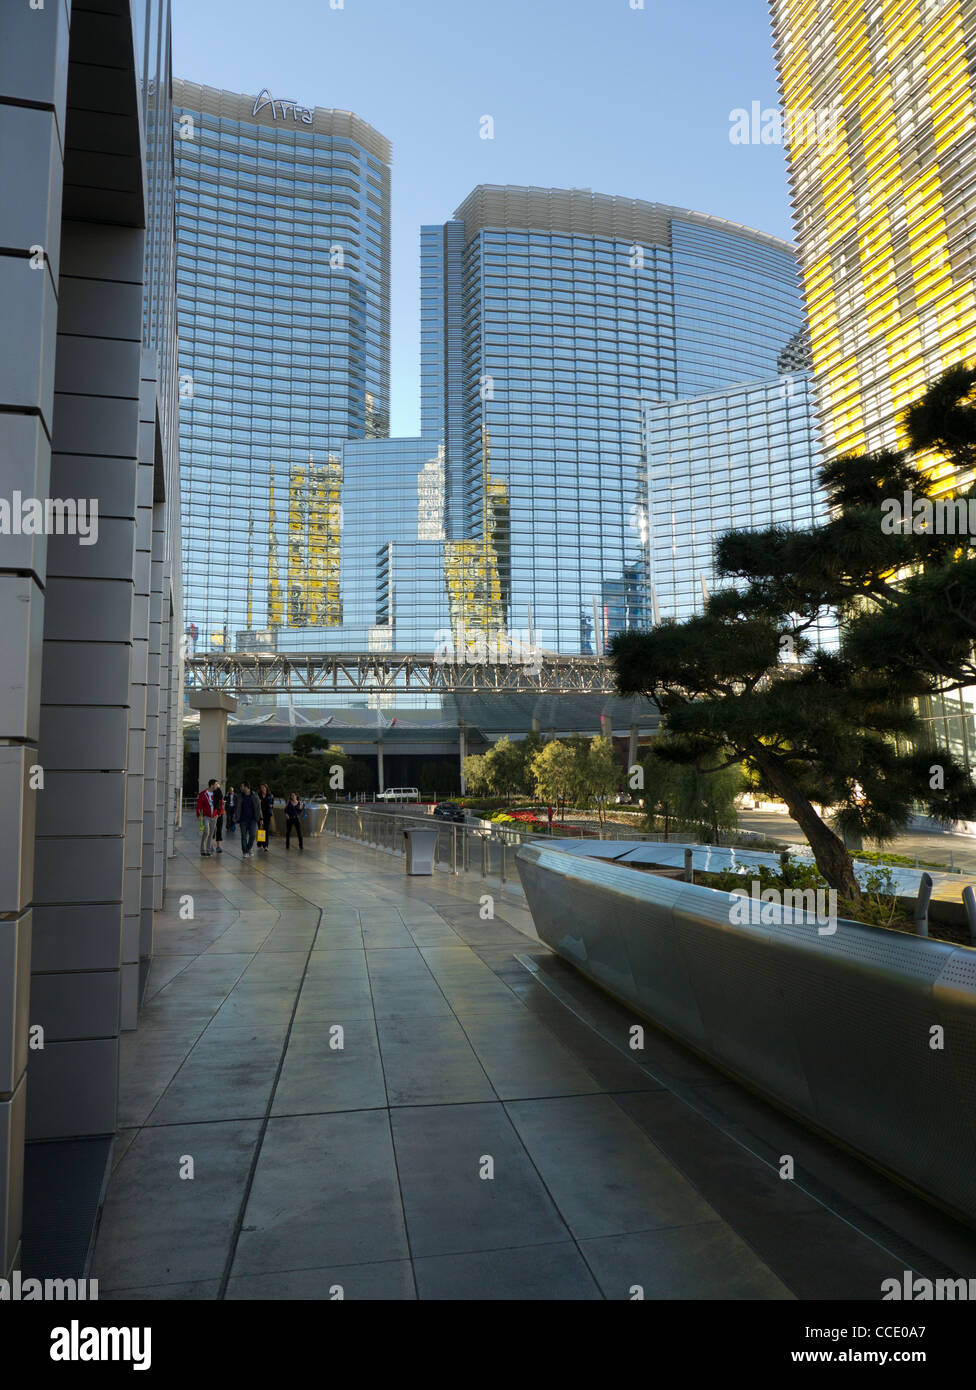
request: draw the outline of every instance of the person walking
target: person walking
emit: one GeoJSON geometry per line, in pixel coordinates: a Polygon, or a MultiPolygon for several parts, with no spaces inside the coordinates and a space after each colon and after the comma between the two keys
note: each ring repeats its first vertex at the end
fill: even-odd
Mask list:
{"type": "Polygon", "coordinates": [[[224,806],[226,821],[226,828],[229,832],[233,831],[236,821],[236,812],[237,798],[234,786],[230,785],[224,800],[224,806]]]}
{"type": "Polygon", "coordinates": [[[292,792],[285,807],[286,835],[286,850],[290,848],[290,840],[293,828],[297,835],[299,849],[303,852],[303,837],[301,821],[305,814],[305,807],[296,792],[292,792]]]}
{"type": "Polygon", "coordinates": [[[224,797],[218,780],[212,789],[212,793],[215,815],[215,849],[217,854],[223,854],[222,842],[224,823],[224,812],[225,806],[224,797]]]}
{"type": "Polygon", "coordinates": [[[249,783],[242,782],[237,800],[236,818],[240,828],[242,857],[251,857],[260,815],[259,797],[251,790],[249,783]]]}
{"type": "Polygon", "coordinates": [[[266,853],[269,847],[270,836],[274,798],[266,783],[260,785],[259,792],[259,797],[261,816],[261,823],[265,837],[262,847],[266,853]]]}
{"type": "Polygon", "coordinates": [[[216,779],[210,779],[206,788],[201,790],[197,798],[196,809],[200,821],[201,831],[201,857],[212,857],[213,851],[216,817],[214,809],[214,802],[213,789],[216,784],[216,779]]]}

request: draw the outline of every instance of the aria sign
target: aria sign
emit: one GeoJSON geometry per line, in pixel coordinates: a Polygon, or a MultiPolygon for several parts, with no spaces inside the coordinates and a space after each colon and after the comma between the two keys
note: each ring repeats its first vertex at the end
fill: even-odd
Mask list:
{"type": "Polygon", "coordinates": [[[270,105],[273,119],[277,119],[279,115],[284,118],[290,113],[295,121],[301,120],[305,124],[313,124],[313,109],[297,104],[294,100],[276,99],[272,97],[268,89],[263,89],[256,98],[252,113],[254,117],[265,107],[270,105]]]}

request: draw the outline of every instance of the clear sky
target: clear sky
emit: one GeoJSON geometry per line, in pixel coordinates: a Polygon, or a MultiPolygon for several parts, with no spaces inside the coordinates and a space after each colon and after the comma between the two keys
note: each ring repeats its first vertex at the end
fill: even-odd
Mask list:
{"type": "Polygon", "coordinates": [[[268,89],[300,103],[355,111],[393,143],[392,212],[392,434],[415,434],[419,427],[418,371],[419,226],[448,219],[471,188],[480,183],[573,187],[695,208],[792,239],[783,147],[730,143],[730,111],[759,102],[764,109],[779,104],[766,0],[642,0],[555,0],[341,0],[280,0],[173,0],[174,76],[246,93],[268,89]],[[480,139],[481,117],[493,117],[494,139],[480,139]]]}

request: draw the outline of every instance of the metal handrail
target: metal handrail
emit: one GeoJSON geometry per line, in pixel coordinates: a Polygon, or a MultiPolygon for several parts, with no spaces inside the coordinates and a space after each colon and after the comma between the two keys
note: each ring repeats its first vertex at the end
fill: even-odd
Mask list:
{"type": "Polygon", "coordinates": [[[497,833],[495,828],[439,821],[431,816],[414,816],[406,813],[369,810],[355,806],[333,804],[324,833],[366,844],[378,850],[398,855],[404,853],[403,831],[414,828],[430,829],[436,833],[434,863],[445,867],[455,875],[473,870],[477,864],[482,878],[498,875],[503,883],[511,876],[511,854],[513,842],[508,836],[497,833]],[[472,852],[472,841],[478,841],[480,851],[472,852]]]}
{"type": "MultiPolygon", "coordinates": [[[[463,872],[478,871],[481,878],[498,877],[502,883],[517,877],[510,862],[522,843],[532,840],[574,838],[563,831],[548,832],[548,827],[532,828],[483,822],[477,825],[441,821],[429,814],[415,814],[405,811],[390,811],[346,803],[332,803],[324,833],[366,844],[378,850],[398,855],[404,853],[403,831],[410,828],[424,828],[436,831],[434,864],[447,867],[455,876],[463,872]],[[472,851],[472,839],[481,847],[472,851]]],[[[655,843],[675,843],[661,834],[630,832],[628,827],[617,826],[612,829],[629,833],[617,834],[604,825],[593,838],[639,840],[655,843]]]]}
{"type": "MultiPolygon", "coordinates": [[[[404,853],[402,832],[409,828],[426,828],[438,832],[433,863],[447,866],[454,875],[468,871],[477,864],[481,878],[498,877],[503,883],[516,876],[511,869],[511,856],[528,840],[573,838],[568,828],[550,831],[547,826],[532,828],[484,821],[477,825],[443,822],[429,814],[393,811],[352,803],[330,803],[330,813],[325,832],[395,854],[404,853]],[[480,843],[480,852],[472,853],[472,837],[480,843]]],[[[675,843],[661,833],[639,832],[622,825],[595,826],[592,838],[660,843],[675,843]]],[[[585,826],[577,826],[579,837],[583,839],[585,826]]]]}

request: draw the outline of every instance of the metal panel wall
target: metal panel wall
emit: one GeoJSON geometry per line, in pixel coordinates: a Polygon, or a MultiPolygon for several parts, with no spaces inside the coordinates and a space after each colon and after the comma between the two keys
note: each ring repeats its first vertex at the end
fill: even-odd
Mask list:
{"type": "Polygon", "coordinates": [[[816,918],[770,906],[770,924],[737,925],[729,921],[730,895],[531,843],[518,850],[517,863],[537,931],[547,945],[630,1006],[766,1095],[976,1223],[976,951],[839,919],[832,934],[818,932],[816,918]]]}

